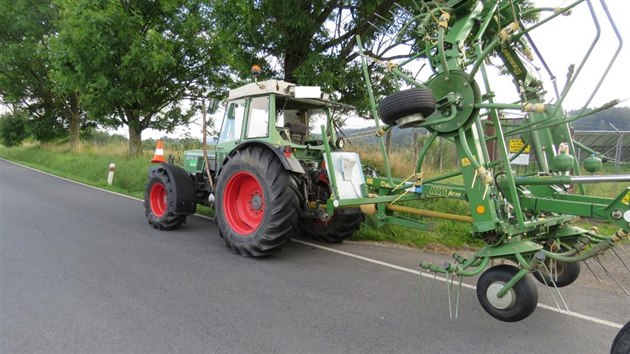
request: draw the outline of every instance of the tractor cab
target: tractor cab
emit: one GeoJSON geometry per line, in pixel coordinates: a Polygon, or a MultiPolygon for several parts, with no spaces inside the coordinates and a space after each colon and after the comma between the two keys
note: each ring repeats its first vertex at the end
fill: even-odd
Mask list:
{"type": "Polygon", "coordinates": [[[322,93],[320,87],[306,86],[300,86],[279,80],[269,80],[245,85],[230,91],[217,145],[217,150],[231,150],[234,146],[247,141],[256,140],[264,141],[273,145],[282,146],[289,145],[293,147],[322,145],[319,133],[312,134],[309,127],[316,128],[316,124],[325,124],[327,128],[327,135],[337,138],[331,123],[333,109],[353,109],[353,107],[331,101],[328,95],[322,93]]]}
{"type": "MultiPolygon", "coordinates": [[[[323,158],[324,144],[320,127],[324,125],[330,145],[334,147],[342,144],[338,138],[334,128],[333,117],[334,110],[351,110],[355,107],[331,101],[328,94],[323,93],[319,87],[309,86],[300,86],[280,80],[268,80],[249,84],[230,90],[222,123],[215,150],[214,166],[209,167],[215,172],[232,151],[252,145],[263,145],[273,150],[279,150],[287,159],[289,163],[298,166],[313,163],[320,164],[323,158]]],[[[295,172],[304,172],[296,167],[295,172]]]]}

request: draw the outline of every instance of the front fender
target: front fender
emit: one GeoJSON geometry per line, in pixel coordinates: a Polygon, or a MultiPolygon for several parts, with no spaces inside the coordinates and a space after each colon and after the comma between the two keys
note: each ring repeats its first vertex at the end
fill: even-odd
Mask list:
{"type": "Polygon", "coordinates": [[[185,215],[194,214],[196,211],[196,203],[194,183],[188,173],[183,168],[171,164],[163,163],[158,166],[152,166],[149,170],[149,178],[151,178],[152,174],[160,169],[165,171],[173,185],[174,208],[173,213],[185,215]]]}

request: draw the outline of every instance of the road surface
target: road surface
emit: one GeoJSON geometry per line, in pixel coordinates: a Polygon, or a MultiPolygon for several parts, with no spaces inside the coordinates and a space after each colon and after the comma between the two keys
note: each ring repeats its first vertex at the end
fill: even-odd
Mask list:
{"type": "MultiPolygon", "coordinates": [[[[522,353],[526,352],[607,353],[620,325],[630,320],[630,299],[608,283],[599,284],[590,274],[583,274],[577,283],[561,291],[573,315],[559,314],[546,288],[539,286],[541,306],[529,318],[517,323],[502,323],[485,314],[470,286],[462,287],[457,320],[450,317],[445,283],[437,281],[429,297],[433,278],[422,277],[417,291],[419,260],[447,261],[447,256],[406,249],[351,243],[329,246],[296,240],[272,258],[246,259],[227,250],[210,220],[193,215],[181,229],[167,232],[155,230],[146,223],[142,202],[56,178],[0,159],[0,352],[182,352],[331,353],[347,352],[428,353],[522,353]]],[[[465,279],[466,283],[474,286],[475,279],[465,279]]]]}

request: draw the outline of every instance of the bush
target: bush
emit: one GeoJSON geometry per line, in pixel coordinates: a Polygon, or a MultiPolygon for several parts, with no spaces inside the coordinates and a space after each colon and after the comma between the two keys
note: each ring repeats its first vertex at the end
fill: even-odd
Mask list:
{"type": "Polygon", "coordinates": [[[25,139],[29,137],[28,129],[27,128],[28,118],[25,112],[19,111],[8,113],[0,116],[0,141],[4,146],[10,147],[20,145],[25,139]]]}
{"type": "Polygon", "coordinates": [[[50,142],[63,140],[67,141],[69,137],[68,134],[68,128],[64,125],[63,120],[56,111],[52,111],[45,114],[29,120],[27,124],[28,126],[28,130],[33,139],[40,142],[50,142]]]}

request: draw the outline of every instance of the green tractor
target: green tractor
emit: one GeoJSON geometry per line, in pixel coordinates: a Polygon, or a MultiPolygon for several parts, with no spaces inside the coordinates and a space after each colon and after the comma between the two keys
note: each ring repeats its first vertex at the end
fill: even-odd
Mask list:
{"type": "MultiPolygon", "coordinates": [[[[325,161],[325,145],[334,152],[343,146],[344,140],[337,136],[333,116],[334,110],[347,110],[353,107],[331,101],[318,87],[302,87],[276,79],[248,84],[230,91],[218,141],[205,159],[203,150],[184,151],[184,167],[164,163],[151,168],[145,195],[146,215],[150,224],[159,229],[173,229],[185,222],[187,216],[195,212],[197,204],[214,207],[219,233],[229,247],[244,256],[265,256],[275,252],[294,235],[298,233],[315,240],[336,243],[348,238],[359,228],[365,216],[357,206],[340,208],[329,214],[324,207],[332,192],[325,161]],[[326,141],[309,133],[308,124],[315,121],[327,122],[326,141]]],[[[359,159],[354,153],[341,153],[344,159],[359,159]]],[[[354,179],[363,178],[359,171],[355,171],[354,179]]]]}
{"type": "MultiPolygon", "coordinates": [[[[599,23],[590,0],[577,0],[563,8],[524,8],[525,0],[453,0],[412,2],[394,39],[409,42],[418,52],[404,63],[380,63],[408,87],[377,101],[372,93],[367,61],[359,39],[358,45],[384,163],[384,176],[365,175],[358,154],[341,151],[343,144],[335,129],[332,110],[350,108],[326,99],[319,90],[274,80],[252,83],[230,91],[218,142],[207,159],[201,151],[186,151],[184,168],[164,163],[151,169],[145,197],[146,215],[154,228],[169,229],[181,225],[198,204],[213,205],[219,233],[227,245],[245,257],[270,255],[297,233],[322,241],[341,242],[359,228],[364,214],[372,214],[377,226],[396,225],[430,232],[433,218],[469,223],[472,235],[486,244],[469,258],[455,253],[452,261],[439,265],[422,261],[419,266],[425,271],[444,274],[450,279],[480,275],[477,285],[477,297],[484,310],[498,320],[510,322],[526,319],[537,307],[538,293],[533,278],[554,290],[571,284],[580,276],[580,262],[591,260],[604,267],[599,258],[603,254],[613,254],[625,265],[618,252],[630,233],[630,186],[613,199],[586,195],[584,183],[630,182],[630,175],[594,175],[601,169],[603,156],[574,140],[569,123],[618,104],[617,100],[592,111],[585,108],[570,116],[561,106],[598,40],[598,34],[581,62],[570,70],[565,87],[551,100],[529,62],[535,59],[533,53],[544,63],[529,35],[533,30],[581,5],[588,7],[598,28],[599,23]],[[425,127],[430,136],[418,154],[414,174],[405,179],[392,176],[383,139],[387,130],[425,127]],[[459,162],[457,168],[442,175],[425,176],[425,158],[434,139],[443,139],[455,145],[459,162]],[[502,103],[497,100],[487,68],[492,56],[501,60],[518,93],[519,102],[502,103]],[[420,207],[434,198],[457,199],[469,204],[469,212],[461,216],[420,207]],[[578,227],[575,223],[580,218],[602,219],[618,229],[611,236],[578,227]],[[408,74],[417,67],[428,67],[431,73],[426,80],[418,80],[408,74]],[[513,163],[526,155],[530,171],[520,172],[513,163]],[[327,122],[314,137],[307,127],[317,121],[327,122]],[[579,149],[595,156],[582,161],[575,157],[579,149]],[[505,112],[516,112],[522,116],[518,121],[505,119],[505,112]],[[544,18],[529,26],[524,19],[535,14],[544,18]]],[[[593,91],[592,99],[623,43],[604,1],[600,0],[609,26],[616,30],[619,46],[593,91]]]]}

